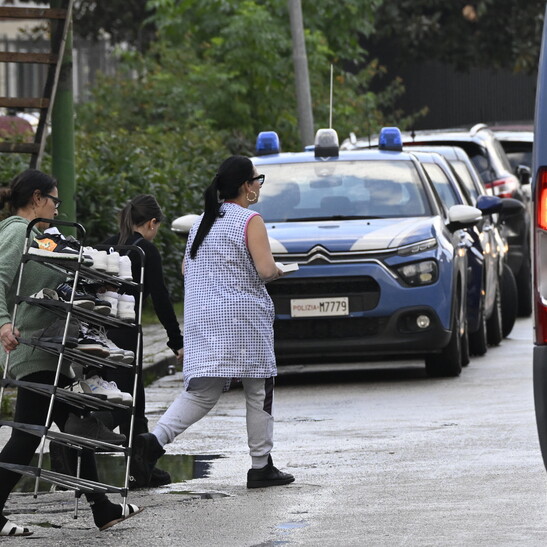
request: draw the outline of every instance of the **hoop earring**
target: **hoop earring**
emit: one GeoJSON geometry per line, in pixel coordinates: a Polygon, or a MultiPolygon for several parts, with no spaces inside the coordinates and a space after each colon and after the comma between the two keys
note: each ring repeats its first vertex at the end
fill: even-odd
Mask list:
{"type": "Polygon", "coordinates": [[[256,201],[258,197],[255,191],[249,191],[246,196],[246,200],[247,199],[249,203],[252,203],[256,201]],[[254,197],[250,198],[249,195],[252,194],[253,194],[254,197]]]}

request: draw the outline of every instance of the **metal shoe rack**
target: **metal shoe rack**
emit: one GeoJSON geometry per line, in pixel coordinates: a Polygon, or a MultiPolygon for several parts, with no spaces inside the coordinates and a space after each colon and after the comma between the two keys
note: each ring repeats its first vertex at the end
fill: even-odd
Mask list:
{"type": "Polygon", "coordinates": [[[127,501],[131,452],[135,414],[135,407],[110,402],[93,395],[76,393],[58,386],[62,363],[66,360],[84,367],[103,368],[127,367],[133,370],[134,377],[133,390],[133,403],[136,399],[138,379],[141,369],[142,330],[141,326],[145,254],[139,246],[95,246],[106,248],[112,247],[117,251],[134,251],[138,253],[141,261],[140,284],[110,275],[84,265],[83,256],[85,229],[81,224],[57,220],[38,218],[29,224],[18,276],[17,292],[12,321],[16,327],[18,307],[22,305],[34,305],[39,306],[66,320],[61,344],[41,344],[39,339],[19,339],[21,343],[34,347],[58,357],[56,373],[53,385],[9,379],[9,353],[6,360],[3,378],[0,384],[0,407],[6,387],[23,388],[49,398],[48,412],[44,425],[27,424],[10,421],[0,421],[0,425],[8,426],[42,438],[37,467],[0,462],[0,467],[35,478],[34,496],[37,497],[39,481],[42,480],[75,492],[75,516],[77,516],[78,501],[83,493],[119,493],[123,497],[124,512],[127,501]],[[52,430],[53,407],[56,401],[61,401],[79,410],[102,410],[125,409],[131,413],[129,438],[126,447],[52,430]],[[137,330],[137,349],[134,362],[130,364],[90,355],[66,345],[69,322],[75,319],[98,326],[113,328],[129,326],[137,330]],[[139,304],[135,312],[135,322],[131,323],[74,306],[75,289],[80,279],[104,282],[111,286],[136,289],[140,296],[137,300],[139,304]],[[37,299],[20,293],[25,266],[30,261],[35,261],[73,278],[73,288],[71,301],[37,299]],[[33,241],[33,225],[44,221],[53,226],[69,226],[76,229],[81,246],[77,259],[56,258],[53,251],[50,256],[35,255],[28,252],[33,241]],[[81,452],[84,448],[100,452],[122,452],[126,460],[124,486],[109,485],[79,477],[81,452]],[[78,455],[76,476],[67,475],[43,468],[43,457],[46,439],[77,450],[78,455]]]}

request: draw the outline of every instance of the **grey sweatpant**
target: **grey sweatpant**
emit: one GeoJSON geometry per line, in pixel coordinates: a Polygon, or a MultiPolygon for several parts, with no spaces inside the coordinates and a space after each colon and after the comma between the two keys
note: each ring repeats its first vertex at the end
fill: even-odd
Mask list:
{"type": "MultiPolygon", "coordinates": [[[[203,418],[215,405],[218,401],[226,383],[227,378],[204,377],[191,379],[188,389],[180,393],[160,419],[153,431],[159,442],[162,446],[171,442],[191,425],[203,418]]],[[[248,442],[253,468],[262,468],[268,463],[268,456],[273,446],[273,420],[272,411],[274,379],[270,378],[242,378],[242,382],[246,400],[246,419],[248,442]]]]}

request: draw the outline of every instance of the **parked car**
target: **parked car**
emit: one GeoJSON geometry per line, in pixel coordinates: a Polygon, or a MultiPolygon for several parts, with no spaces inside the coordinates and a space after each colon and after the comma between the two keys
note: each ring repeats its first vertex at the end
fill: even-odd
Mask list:
{"type": "MultiPolygon", "coordinates": [[[[528,192],[524,191],[524,186],[529,183],[529,177],[523,172],[520,180],[515,175],[500,143],[493,132],[484,124],[478,124],[469,129],[425,130],[402,134],[404,146],[441,145],[457,146],[464,149],[475,166],[486,188],[491,190],[496,196],[516,198],[526,204],[528,192]]],[[[528,208],[523,208],[521,213],[513,215],[504,221],[503,234],[508,243],[507,261],[516,279],[518,295],[519,316],[530,316],[532,309],[531,252],[530,237],[530,213],[528,208]]],[[[361,139],[351,138],[345,140],[341,148],[351,150],[370,147],[371,139],[361,139]]]]}
{"type": "MultiPolygon", "coordinates": [[[[488,218],[487,225],[479,223],[479,231],[481,244],[489,262],[497,261],[497,268],[501,271],[500,286],[501,290],[502,330],[503,337],[507,337],[512,330],[518,313],[518,296],[516,282],[514,275],[507,263],[507,251],[508,245],[503,236],[503,222],[509,217],[520,213],[524,206],[523,202],[510,198],[496,198],[502,200],[496,208],[492,203],[487,204],[488,214],[483,206],[489,201],[483,197],[493,195],[485,187],[468,155],[462,148],[454,146],[431,145],[425,146],[411,147],[411,150],[440,153],[447,161],[453,172],[454,183],[460,187],[463,202],[477,207],[483,211],[483,217],[488,218]]],[[[472,341],[472,353],[476,353],[482,344],[476,344],[472,341]]],[[[487,278],[491,280],[494,269],[490,264],[487,269],[490,273],[487,278]]],[[[469,332],[473,332],[472,323],[469,332]]],[[[487,286],[493,286],[490,281],[487,286]]]]}
{"type": "Polygon", "coordinates": [[[394,355],[424,354],[428,374],[435,376],[453,376],[460,373],[462,364],[462,344],[466,339],[467,236],[462,228],[480,221],[480,210],[460,205],[445,211],[421,165],[412,154],[387,149],[378,151],[339,152],[337,137],[333,130],[318,132],[314,151],[264,155],[253,158],[253,162],[268,182],[263,186],[259,203],[253,206],[265,219],[276,261],[297,262],[301,269],[272,283],[268,287],[276,309],[275,334],[276,352],[280,363],[346,357],[362,359],[394,355]]]}
{"type": "MultiPolygon", "coordinates": [[[[467,314],[470,352],[474,355],[483,355],[487,349],[487,345],[499,345],[503,337],[502,281],[505,253],[504,243],[497,229],[495,221],[492,216],[503,211],[503,200],[496,196],[482,196],[475,200],[475,206],[483,212],[483,217],[476,226],[466,228],[472,243],[468,256],[469,271],[467,297],[467,314]]],[[[416,150],[412,151],[423,165],[444,204],[448,207],[458,204],[472,205],[472,199],[457,174],[444,155],[434,152],[416,150]]],[[[522,208],[521,202],[511,200],[516,206],[517,212],[522,208]]],[[[453,151],[444,147],[437,147],[448,155],[453,151]]],[[[517,309],[513,309],[511,320],[514,324],[517,309]]]]}

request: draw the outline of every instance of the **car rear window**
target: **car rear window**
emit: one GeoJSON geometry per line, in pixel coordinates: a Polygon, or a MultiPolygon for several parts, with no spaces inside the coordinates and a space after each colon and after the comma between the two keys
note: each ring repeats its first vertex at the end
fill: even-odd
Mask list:
{"type": "Polygon", "coordinates": [[[428,216],[432,215],[431,208],[420,176],[414,163],[409,161],[358,160],[360,161],[348,161],[270,164],[263,164],[256,167],[267,176],[261,190],[259,202],[251,207],[261,213],[265,221],[315,220],[428,216]]]}

